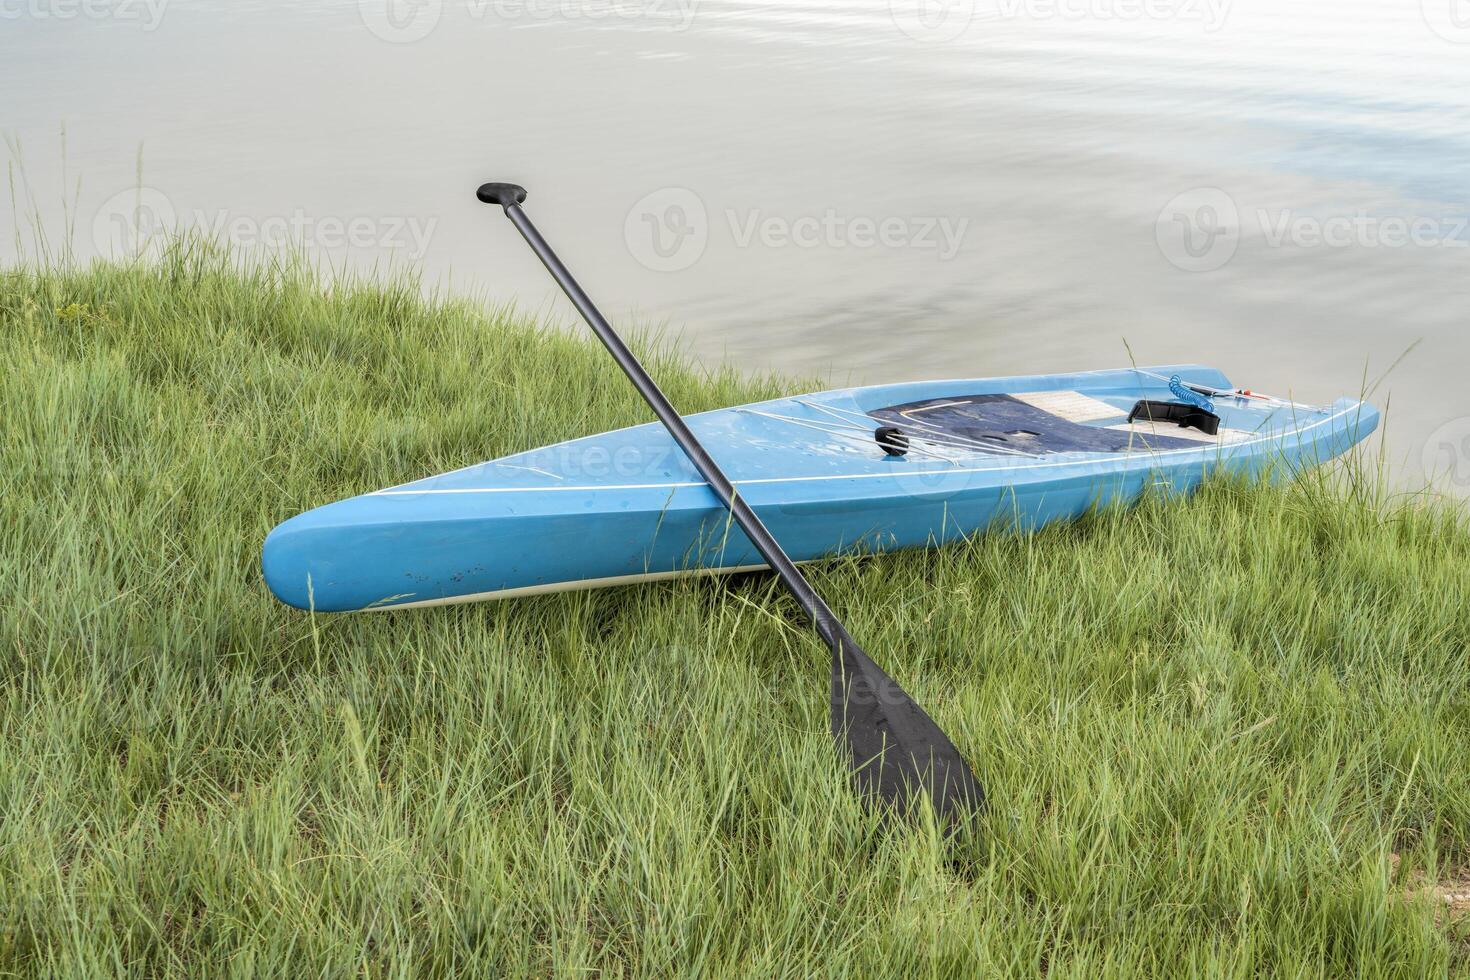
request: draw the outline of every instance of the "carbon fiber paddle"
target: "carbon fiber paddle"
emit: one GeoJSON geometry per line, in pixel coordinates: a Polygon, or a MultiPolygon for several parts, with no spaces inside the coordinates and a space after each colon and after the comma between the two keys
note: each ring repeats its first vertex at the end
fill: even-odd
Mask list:
{"type": "Polygon", "coordinates": [[[984,804],[981,785],[952,742],[912,698],[861,649],[707,452],[668,400],[532,224],[521,206],[527,191],[512,183],[485,183],[477,191],[479,201],[500,206],[768,564],[806,612],[814,628],[832,652],[831,695],[831,728],[834,739],[845,748],[859,791],[868,799],[876,798],[906,809],[916,792],[925,792],[944,821],[976,810],[984,804]]]}

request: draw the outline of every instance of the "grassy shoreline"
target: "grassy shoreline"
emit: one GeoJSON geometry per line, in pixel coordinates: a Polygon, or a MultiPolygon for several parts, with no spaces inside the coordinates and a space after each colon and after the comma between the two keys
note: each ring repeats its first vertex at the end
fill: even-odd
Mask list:
{"type": "MultiPolygon", "coordinates": [[[[0,975],[411,974],[809,975],[1458,975],[1470,970],[1470,924],[1436,892],[1470,869],[1470,662],[1470,531],[1455,507],[1384,498],[1367,482],[1314,477],[1287,488],[1216,482],[1187,502],[1152,502],[1023,537],[996,534],[938,552],[826,563],[813,574],[857,634],[954,736],[993,796],[986,819],[948,846],[926,826],[881,825],[853,803],[826,736],[824,655],[767,576],[742,576],[369,617],[310,617],[274,604],[258,578],[258,544],[274,523],[308,506],[423,474],[647,419],[633,391],[592,343],[465,303],[423,301],[414,282],[327,285],[295,265],[242,268],[220,252],[184,244],[149,266],[0,271],[4,427],[0,559],[13,580],[0,618],[0,975]]],[[[697,411],[803,388],[791,380],[697,371],[668,348],[653,348],[650,368],[681,411],[697,411]]]]}

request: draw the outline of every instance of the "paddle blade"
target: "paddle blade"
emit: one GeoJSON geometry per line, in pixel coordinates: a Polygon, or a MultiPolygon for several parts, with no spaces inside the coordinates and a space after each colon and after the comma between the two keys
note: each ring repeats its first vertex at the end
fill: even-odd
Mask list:
{"type": "Polygon", "coordinates": [[[915,793],[927,794],[940,818],[946,822],[978,811],[984,804],[984,790],[954,744],[918,704],[861,649],[843,629],[833,651],[831,722],[834,739],[846,747],[858,789],[868,798],[876,797],[904,811],[915,801],[915,793]]]}

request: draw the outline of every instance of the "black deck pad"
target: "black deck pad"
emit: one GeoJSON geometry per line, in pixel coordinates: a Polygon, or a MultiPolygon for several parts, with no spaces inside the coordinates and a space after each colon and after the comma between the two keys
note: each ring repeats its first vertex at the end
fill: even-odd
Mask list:
{"type": "MultiPolygon", "coordinates": [[[[949,437],[965,440],[963,448],[982,452],[985,444],[993,444],[997,452],[1020,451],[1029,453],[1158,451],[1202,447],[1199,440],[1152,435],[1145,432],[1115,430],[1072,422],[1005,394],[982,394],[969,396],[929,399],[878,409],[867,413],[881,422],[896,425],[918,438],[929,436],[940,442],[949,437]]],[[[1128,411],[1119,409],[1118,422],[1125,420],[1128,411]]]]}

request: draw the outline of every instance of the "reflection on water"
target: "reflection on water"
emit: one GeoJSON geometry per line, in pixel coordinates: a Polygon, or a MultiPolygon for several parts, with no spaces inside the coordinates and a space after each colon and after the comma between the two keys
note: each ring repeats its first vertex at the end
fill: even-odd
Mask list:
{"type": "Polygon", "coordinates": [[[1470,398],[1462,388],[1470,289],[1470,8],[1461,0],[870,0],[849,3],[704,0],[371,0],[336,3],[101,0],[91,14],[62,17],[60,5],[0,21],[0,52],[16,80],[0,124],[20,143],[36,208],[55,216],[64,197],[58,131],[66,126],[68,182],[79,178],[77,235],[84,250],[126,248],[138,218],[203,225],[246,246],[294,238],[341,262],[421,261],[432,278],[573,318],[512,229],[471,195],[483,178],[514,179],[529,186],[531,214],[609,313],[679,330],[700,356],[862,382],[1113,366],[1128,361],[1209,361],[1250,387],[1317,400],[1358,388],[1418,341],[1376,397],[1392,396],[1390,452],[1416,470],[1428,457],[1470,489],[1470,398]],[[133,192],[141,143],[144,192],[133,192]]]}

